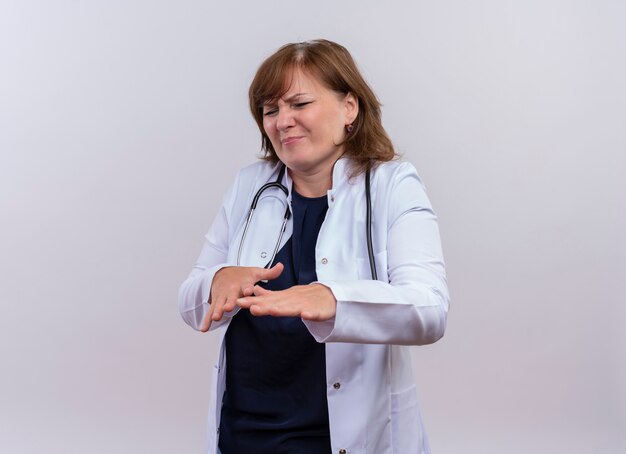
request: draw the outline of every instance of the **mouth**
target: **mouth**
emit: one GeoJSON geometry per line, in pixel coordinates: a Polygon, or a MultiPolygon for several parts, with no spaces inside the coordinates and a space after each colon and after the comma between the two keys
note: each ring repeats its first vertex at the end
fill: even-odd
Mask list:
{"type": "Polygon", "coordinates": [[[291,136],[293,137],[288,137],[281,139],[281,144],[284,146],[289,146],[294,144],[300,141],[303,137],[301,136],[291,136]]]}

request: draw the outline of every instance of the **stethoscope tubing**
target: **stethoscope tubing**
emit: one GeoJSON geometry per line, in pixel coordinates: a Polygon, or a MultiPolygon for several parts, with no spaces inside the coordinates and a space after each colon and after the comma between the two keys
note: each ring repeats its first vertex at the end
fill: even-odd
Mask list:
{"type": "MultiPolygon", "coordinates": [[[[276,181],[264,184],[256,193],[254,197],[247,217],[239,247],[237,257],[237,266],[240,266],[240,260],[248,230],[259,200],[264,191],[271,188],[278,188],[284,193],[286,197],[289,197],[288,189],[281,183],[285,172],[285,167],[283,164],[276,181]]],[[[372,230],[372,216],[370,182],[370,169],[368,168],[365,174],[366,212],[366,237],[369,260],[371,275],[373,280],[378,280],[373,249],[372,230]]],[[[283,221],[276,246],[266,267],[267,268],[271,267],[278,252],[285,232],[287,223],[291,215],[289,204],[286,209],[283,221]]]]}
{"type": "MultiPolygon", "coordinates": [[[[253,199],[246,221],[243,234],[240,243],[237,256],[237,266],[240,266],[240,261],[243,248],[247,234],[254,212],[255,211],[259,200],[264,191],[271,188],[279,188],[288,198],[288,190],[281,182],[285,172],[285,166],[283,166],[280,171],[276,181],[264,184],[256,193],[253,199]]],[[[275,248],[266,268],[270,268],[278,252],[286,227],[288,221],[291,215],[290,207],[287,205],[278,240],[276,244],[275,248]]]]}
{"type": "Polygon", "coordinates": [[[366,169],[365,180],[366,206],[366,237],[368,252],[370,267],[371,274],[372,280],[378,280],[377,275],[375,260],[373,249],[372,232],[372,223],[370,183],[370,168],[366,169]]]}

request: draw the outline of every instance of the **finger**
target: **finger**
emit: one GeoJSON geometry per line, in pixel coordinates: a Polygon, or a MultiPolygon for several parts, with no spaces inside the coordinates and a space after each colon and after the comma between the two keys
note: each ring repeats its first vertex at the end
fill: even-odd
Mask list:
{"type": "Polygon", "coordinates": [[[262,316],[267,315],[275,317],[291,317],[300,316],[298,309],[289,305],[275,304],[268,302],[260,302],[259,298],[255,298],[250,306],[250,313],[255,316],[262,316]]]}
{"type": "Polygon", "coordinates": [[[221,299],[217,301],[214,303],[216,307],[215,308],[213,313],[212,318],[213,321],[217,321],[221,320],[223,313],[223,307],[225,303],[225,299],[221,298],[221,299]]]}
{"type": "Polygon", "coordinates": [[[224,313],[232,311],[235,308],[236,304],[236,297],[228,297],[222,308],[222,312],[224,313]]]}
{"type": "Polygon", "coordinates": [[[200,331],[203,332],[207,332],[209,329],[211,325],[212,319],[212,315],[214,310],[214,306],[210,303],[207,313],[205,314],[200,326],[200,331]]]}
{"type": "Polygon", "coordinates": [[[254,295],[254,285],[249,285],[244,288],[242,288],[242,296],[250,296],[254,295]]]}
{"type": "Polygon", "coordinates": [[[264,301],[258,297],[254,298],[250,305],[250,313],[255,316],[266,316],[264,315],[278,316],[285,315],[280,313],[280,309],[274,304],[264,301]]]}
{"type": "Polygon", "coordinates": [[[262,295],[246,298],[251,314],[255,316],[259,316],[268,315],[276,317],[295,316],[299,316],[300,310],[299,305],[294,301],[287,299],[284,291],[269,291],[262,289],[265,293],[262,295]]]}
{"type": "Polygon", "coordinates": [[[311,310],[307,311],[303,311],[300,316],[303,320],[318,321],[322,320],[321,319],[321,315],[320,317],[319,311],[314,311],[311,310]]]}
{"type": "Polygon", "coordinates": [[[256,285],[253,289],[253,292],[250,296],[240,297],[236,299],[236,303],[239,307],[248,309],[251,305],[256,304],[267,304],[266,297],[273,295],[275,292],[267,290],[260,286],[256,285]]]}
{"type": "Polygon", "coordinates": [[[260,316],[267,315],[267,313],[262,306],[256,305],[251,305],[249,311],[250,309],[250,313],[254,316],[260,316]]]}
{"type": "Polygon", "coordinates": [[[268,290],[259,285],[255,285],[253,288],[253,294],[256,296],[262,296],[274,293],[270,290],[268,290]]]}
{"type": "Polygon", "coordinates": [[[252,305],[254,301],[254,297],[241,297],[243,298],[238,298],[236,301],[237,306],[241,307],[242,308],[247,309],[252,305]]]}
{"type": "Polygon", "coordinates": [[[263,268],[259,269],[257,276],[257,281],[262,280],[270,280],[278,278],[282,273],[284,269],[284,265],[278,261],[272,268],[267,269],[263,268]]]}

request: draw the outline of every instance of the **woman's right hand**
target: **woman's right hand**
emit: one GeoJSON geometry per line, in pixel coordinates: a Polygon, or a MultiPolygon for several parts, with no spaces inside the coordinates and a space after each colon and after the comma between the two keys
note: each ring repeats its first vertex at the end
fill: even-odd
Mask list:
{"type": "Polygon", "coordinates": [[[234,310],[237,298],[253,295],[253,290],[256,283],[262,280],[270,280],[275,279],[280,276],[284,268],[283,263],[278,263],[269,269],[256,267],[248,267],[234,266],[222,268],[215,274],[212,282],[210,295],[209,299],[210,303],[209,309],[205,315],[200,327],[200,331],[204,332],[208,331],[213,321],[221,320],[224,313],[234,310]]]}

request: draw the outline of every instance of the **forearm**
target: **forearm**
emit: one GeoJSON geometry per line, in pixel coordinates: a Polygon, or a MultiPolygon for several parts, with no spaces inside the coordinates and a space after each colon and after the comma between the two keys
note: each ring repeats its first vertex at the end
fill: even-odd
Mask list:
{"type": "Polygon", "coordinates": [[[320,342],[344,342],[386,344],[422,345],[433,343],[444,335],[447,315],[447,298],[437,289],[417,286],[405,287],[397,287],[378,281],[326,281],[321,283],[330,288],[337,300],[336,314],[334,319],[324,322],[305,322],[312,335],[320,342]]]}
{"type": "Polygon", "coordinates": [[[404,167],[404,175],[395,175],[395,190],[387,192],[383,204],[389,207],[386,229],[377,242],[382,249],[376,255],[376,264],[378,271],[378,281],[369,280],[369,261],[361,259],[355,261],[359,281],[353,277],[342,278],[342,268],[329,263],[317,270],[319,282],[330,288],[337,301],[336,316],[332,321],[306,324],[319,342],[343,342],[422,345],[435,342],[442,336],[445,330],[449,300],[444,262],[436,216],[412,167],[404,167]]]}

